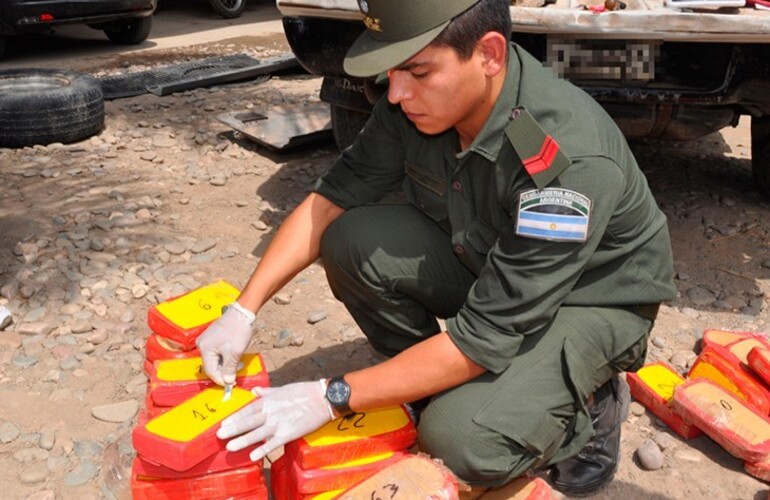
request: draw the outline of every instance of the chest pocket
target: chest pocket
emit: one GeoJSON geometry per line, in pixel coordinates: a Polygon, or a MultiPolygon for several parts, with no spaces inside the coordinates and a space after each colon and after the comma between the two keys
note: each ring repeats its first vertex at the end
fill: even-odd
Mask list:
{"type": "Polygon", "coordinates": [[[406,178],[404,182],[404,192],[408,200],[423,212],[435,221],[444,221],[447,217],[446,180],[439,176],[435,173],[409,162],[405,162],[405,168],[406,178]]]}

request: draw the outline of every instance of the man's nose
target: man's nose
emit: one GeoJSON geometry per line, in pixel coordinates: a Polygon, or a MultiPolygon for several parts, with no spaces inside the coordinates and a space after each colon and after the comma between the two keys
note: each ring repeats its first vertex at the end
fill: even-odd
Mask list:
{"type": "Polygon", "coordinates": [[[388,73],[389,80],[388,95],[388,99],[391,104],[398,104],[405,100],[407,100],[411,97],[411,93],[406,82],[406,78],[401,71],[392,71],[388,73]]]}

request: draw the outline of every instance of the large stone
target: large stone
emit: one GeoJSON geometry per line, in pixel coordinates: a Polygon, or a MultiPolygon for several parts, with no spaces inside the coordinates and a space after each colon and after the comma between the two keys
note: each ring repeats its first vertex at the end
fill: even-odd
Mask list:
{"type": "Polygon", "coordinates": [[[96,465],[88,461],[83,461],[72,471],[65,476],[64,481],[67,486],[79,486],[86,483],[95,477],[98,471],[96,465]]]}
{"type": "Polygon", "coordinates": [[[91,412],[93,417],[104,422],[121,423],[130,421],[136,414],[140,404],[135,400],[128,400],[117,403],[99,406],[92,408],[91,412]]]}
{"type": "Polygon", "coordinates": [[[51,323],[43,321],[39,322],[25,323],[19,325],[15,331],[20,334],[31,335],[47,335],[54,329],[54,325],[51,323]]]}
{"type": "Polygon", "coordinates": [[[21,472],[19,479],[22,484],[34,484],[45,481],[49,477],[49,472],[47,468],[44,464],[35,464],[21,472]]]}
{"type": "Polygon", "coordinates": [[[697,287],[693,287],[686,292],[687,296],[692,303],[697,306],[706,306],[710,305],[716,301],[716,296],[711,292],[703,288],[697,287]]]}
{"type": "Polygon", "coordinates": [[[20,434],[20,430],[18,426],[11,422],[4,422],[0,424],[0,443],[6,444],[11,442],[17,439],[20,434]]]}

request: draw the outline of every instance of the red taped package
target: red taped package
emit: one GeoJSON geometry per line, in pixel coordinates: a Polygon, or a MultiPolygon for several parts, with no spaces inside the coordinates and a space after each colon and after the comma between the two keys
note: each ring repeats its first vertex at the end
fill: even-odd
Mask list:
{"type": "Polygon", "coordinates": [[[204,499],[229,499],[237,496],[257,500],[268,500],[268,493],[261,463],[245,467],[192,478],[174,479],[155,478],[141,475],[137,470],[135,460],[131,481],[132,499],[137,500],[155,500],[159,499],[176,500],[187,500],[193,498],[204,499]]]}
{"type": "Polygon", "coordinates": [[[693,425],[683,420],[681,416],[676,413],[670,404],[675,388],[685,383],[684,378],[665,362],[659,361],[644,366],[635,373],[628,373],[626,377],[632,396],[675,432],[684,439],[690,439],[702,435],[702,431],[693,425]]]}
{"type": "Polygon", "coordinates": [[[684,419],[693,423],[732,455],[748,462],[761,462],[770,454],[770,419],[709,379],[696,379],[686,382],[675,390],[673,401],[676,410],[684,419]]]}
{"type": "Polygon", "coordinates": [[[386,452],[407,449],[416,442],[417,431],[407,411],[400,406],[378,410],[352,414],[329,423],[316,431],[286,445],[285,452],[293,457],[302,469],[312,469],[322,467],[331,463],[342,463],[386,452]]]}
{"type": "MultiPolygon", "coordinates": [[[[155,406],[164,407],[176,406],[199,393],[204,389],[216,387],[215,383],[204,373],[201,357],[191,357],[193,358],[155,361],[149,373],[148,391],[155,406]]],[[[242,356],[242,366],[236,373],[236,385],[241,388],[249,390],[255,387],[269,387],[269,375],[265,368],[263,359],[259,353],[253,353],[242,356]]]]}
{"type": "Polygon", "coordinates": [[[255,464],[248,455],[257,447],[251,446],[235,452],[224,450],[218,452],[208,457],[198,464],[191,468],[182,472],[171,469],[162,465],[156,464],[146,459],[141,455],[137,456],[134,463],[134,472],[140,476],[167,479],[176,479],[189,478],[221,472],[227,470],[246,468],[255,464]]]}
{"type": "Polygon", "coordinates": [[[459,496],[457,479],[451,471],[436,461],[422,455],[405,455],[399,460],[350,488],[338,496],[336,500],[362,500],[374,498],[391,498],[397,490],[399,498],[429,500],[454,500],[459,496]]]}
{"type": "Polygon", "coordinates": [[[744,470],[752,476],[757,478],[766,482],[770,482],[770,461],[767,459],[759,462],[744,462],[744,470]]]}
{"type": "Polygon", "coordinates": [[[304,494],[322,493],[332,490],[348,487],[403,458],[404,452],[387,452],[382,454],[339,464],[328,465],[320,468],[304,470],[299,467],[298,463],[289,456],[289,476],[292,491],[304,494]]]}
{"type": "Polygon", "coordinates": [[[765,383],[770,384],[770,349],[758,347],[752,348],[747,357],[748,363],[753,372],[757,374],[765,383]]]}
{"type": "Polygon", "coordinates": [[[200,356],[199,349],[195,348],[188,350],[182,350],[179,345],[162,337],[154,333],[148,336],[146,343],[146,359],[151,362],[172,359],[182,359],[200,356]]]}
{"type": "Polygon", "coordinates": [[[173,407],[162,407],[155,405],[149,393],[145,398],[145,412],[148,419],[152,419],[170,410],[173,407]]]}
{"type": "Polygon", "coordinates": [[[722,346],[710,346],[702,351],[688,373],[690,379],[704,378],[714,382],[766,415],[770,412],[770,393],[761,381],[740,366],[738,358],[722,346]]]}
{"type": "Polygon", "coordinates": [[[284,454],[278,459],[272,463],[270,471],[270,482],[273,500],[331,500],[335,498],[344,491],[344,488],[320,493],[315,493],[306,495],[300,493],[295,490],[290,476],[291,461],[288,456],[284,454]]]}
{"type": "Polygon", "coordinates": [[[755,338],[749,338],[734,342],[723,347],[729,351],[731,355],[735,357],[744,369],[748,368],[748,354],[754,347],[766,349],[770,348],[770,344],[765,339],[755,338]]]}
{"type": "Polygon", "coordinates": [[[766,336],[762,333],[756,332],[743,332],[709,329],[704,331],[702,342],[702,347],[704,348],[715,345],[726,346],[735,342],[738,341],[752,338],[766,340],[766,336]]]}
{"type": "Polygon", "coordinates": [[[133,445],[138,454],[151,462],[162,465],[177,471],[185,471],[197,465],[210,456],[225,449],[226,442],[217,438],[216,433],[223,420],[254,400],[255,396],[250,391],[235,387],[227,401],[224,400],[224,392],[223,388],[207,389],[192,398],[145,423],[134,428],[132,434],[133,445]]]}
{"type": "Polygon", "coordinates": [[[194,348],[197,337],[215,320],[221,316],[223,307],[232,303],[237,299],[239,292],[236,288],[224,281],[219,281],[165,301],[151,308],[148,312],[148,325],[152,331],[178,344],[182,350],[189,350],[194,348]]]}

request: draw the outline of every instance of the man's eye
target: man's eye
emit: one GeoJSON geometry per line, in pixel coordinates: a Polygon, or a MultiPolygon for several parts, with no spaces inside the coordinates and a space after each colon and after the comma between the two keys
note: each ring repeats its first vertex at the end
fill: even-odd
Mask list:
{"type": "Polygon", "coordinates": [[[412,76],[416,79],[421,79],[427,76],[430,73],[427,71],[423,71],[425,72],[412,72],[412,76]]]}

